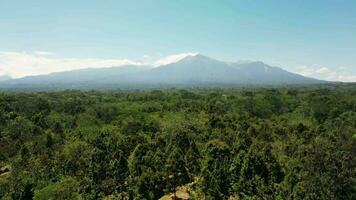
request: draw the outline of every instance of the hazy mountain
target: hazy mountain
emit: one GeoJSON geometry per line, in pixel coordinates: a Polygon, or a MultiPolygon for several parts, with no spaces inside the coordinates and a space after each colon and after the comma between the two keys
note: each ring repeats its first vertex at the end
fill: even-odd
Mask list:
{"type": "Polygon", "coordinates": [[[6,75],[0,75],[0,83],[2,81],[6,81],[12,79],[10,76],[6,75]]]}
{"type": "Polygon", "coordinates": [[[280,68],[270,66],[261,62],[250,62],[241,64],[239,63],[229,63],[220,61],[201,55],[194,56],[188,56],[178,62],[162,66],[137,73],[131,74],[120,79],[123,82],[133,81],[138,83],[171,84],[251,84],[255,85],[268,84],[309,84],[322,82],[322,81],[306,77],[286,71],[280,68]]]}
{"type": "Polygon", "coordinates": [[[47,75],[28,76],[23,78],[15,79],[8,81],[4,82],[4,84],[11,85],[33,84],[37,85],[41,84],[45,85],[62,84],[77,84],[75,85],[81,84],[102,83],[106,83],[115,82],[121,75],[133,73],[148,69],[150,66],[132,65],[128,65],[126,66],[115,67],[101,68],[94,68],[84,69],[69,71],[52,73],[47,75]]]}
{"type": "Polygon", "coordinates": [[[297,74],[289,72],[281,68],[277,67],[273,67],[266,64],[262,62],[248,62],[250,63],[238,64],[233,63],[229,65],[233,67],[238,70],[239,70],[239,74],[240,80],[243,80],[248,83],[255,84],[305,84],[320,83],[325,81],[323,81],[307,77],[297,74]]]}
{"type": "Polygon", "coordinates": [[[148,70],[137,73],[132,74],[122,79],[124,81],[132,81],[134,80],[139,83],[145,83],[168,84],[180,84],[203,83],[201,84],[210,83],[228,83],[232,81],[235,81],[237,77],[232,76],[237,70],[227,64],[227,63],[219,61],[200,55],[195,56],[188,56],[179,61],[175,63],[170,64],[161,66],[148,70]]]}
{"type": "Polygon", "coordinates": [[[223,62],[201,55],[189,56],[182,59],[177,62],[157,67],[143,66],[127,66],[104,68],[88,69],[54,73],[47,75],[25,77],[20,79],[14,79],[2,82],[1,87],[15,87],[37,85],[42,85],[68,87],[78,86],[83,87],[92,87],[100,85],[109,85],[119,87],[123,85],[172,85],[176,84],[193,85],[222,84],[237,85],[241,84],[248,85],[271,85],[294,84],[307,84],[322,83],[322,81],[306,77],[286,71],[278,67],[273,67],[261,62],[253,62],[233,63],[223,62]]]}

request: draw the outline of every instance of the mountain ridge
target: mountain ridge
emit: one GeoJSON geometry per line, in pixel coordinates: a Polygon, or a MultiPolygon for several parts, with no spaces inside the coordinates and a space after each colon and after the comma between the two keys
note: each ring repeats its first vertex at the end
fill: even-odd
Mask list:
{"type": "Polygon", "coordinates": [[[62,85],[70,87],[74,85],[90,86],[91,85],[117,85],[117,87],[124,85],[135,85],[139,84],[146,85],[199,85],[220,84],[241,85],[245,84],[252,85],[272,85],[295,84],[311,84],[327,82],[307,77],[287,71],[279,67],[270,66],[260,61],[240,63],[228,62],[221,61],[199,54],[195,55],[189,55],[175,62],[155,67],[147,65],[129,65],[117,67],[94,68],[52,73],[47,75],[29,76],[17,79],[13,79],[1,82],[0,87],[19,87],[25,85],[39,85],[43,84],[54,85],[62,85]]]}
{"type": "Polygon", "coordinates": [[[8,75],[0,75],[0,82],[3,81],[11,80],[13,78],[8,75]]]}

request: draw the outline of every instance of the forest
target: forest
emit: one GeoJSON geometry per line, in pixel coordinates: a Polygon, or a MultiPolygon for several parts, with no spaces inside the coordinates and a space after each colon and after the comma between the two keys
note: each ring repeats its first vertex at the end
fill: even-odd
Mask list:
{"type": "Polygon", "coordinates": [[[270,200],[275,199],[287,200],[308,199],[352,200],[356,198],[356,84],[346,86],[326,87],[244,88],[212,88],[109,91],[88,91],[70,90],[51,92],[0,92],[0,199],[7,200],[87,199],[118,200],[136,199],[141,200],[159,199],[168,195],[173,199],[179,199],[178,190],[184,189],[190,199],[270,200]]]}

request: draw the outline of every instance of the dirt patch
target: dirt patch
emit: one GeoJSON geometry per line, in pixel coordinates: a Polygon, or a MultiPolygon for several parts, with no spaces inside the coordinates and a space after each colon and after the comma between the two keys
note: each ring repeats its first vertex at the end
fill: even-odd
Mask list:
{"type": "Polygon", "coordinates": [[[0,170],[0,177],[2,177],[10,174],[11,172],[11,167],[9,166],[3,166],[5,167],[1,167],[0,170]]]}
{"type": "MultiPolygon", "coordinates": [[[[181,200],[188,200],[190,196],[189,193],[185,187],[178,187],[176,193],[176,197],[181,200]]],[[[171,194],[166,195],[159,199],[162,200],[173,200],[173,193],[169,193],[171,194]]]]}

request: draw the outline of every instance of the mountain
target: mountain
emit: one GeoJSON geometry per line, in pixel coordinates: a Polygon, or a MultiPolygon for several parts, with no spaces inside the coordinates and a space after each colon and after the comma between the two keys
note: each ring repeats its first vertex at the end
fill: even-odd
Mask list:
{"type": "Polygon", "coordinates": [[[114,82],[122,75],[127,74],[134,73],[145,70],[149,68],[149,66],[137,65],[129,65],[125,66],[116,67],[100,68],[92,68],[61,72],[57,72],[46,75],[29,76],[17,79],[13,79],[8,81],[3,82],[3,85],[11,86],[34,85],[84,85],[88,84],[92,85],[93,83],[97,84],[114,82]]]}
{"type": "Polygon", "coordinates": [[[325,81],[315,79],[307,77],[297,74],[289,72],[281,68],[277,67],[273,67],[266,64],[262,62],[249,62],[251,63],[237,64],[233,64],[235,63],[229,64],[233,67],[239,71],[240,80],[244,80],[244,82],[252,84],[306,84],[321,83],[325,81]]]}
{"type": "Polygon", "coordinates": [[[8,80],[1,83],[0,87],[15,87],[47,85],[53,87],[73,88],[78,87],[97,88],[99,85],[104,87],[108,85],[114,87],[129,86],[180,85],[273,85],[296,84],[308,84],[323,83],[323,81],[306,77],[293,73],[289,72],[278,67],[273,67],[261,62],[230,63],[217,60],[199,54],[187,56],[176,62],[156,67],[146,66],[137,66],[133,65],[117,67],[76,70],[64,72],[59,72],[46,75],[24,77],[24,78],[8,80]]]}
{"type": "Polygon", "coordinates": [[[217,83],[228,83],[237,79],[233,75],[236,70],[232,67],[230,67],[227,63],[209,58],[205,56],[199,55],[193,56],[188,56],[177,62],[157,67],[150,70],[135,73],[125,77],[122,81],[134,81],[139,83],[170,84],[194,84],[217,83]]]}
{"type": "Polygon", "coordinates": [[[286,71],[278,67],[273,67],[261,62],[235,63],[230,63],[219,61],[199,54],[194,56],[188,56],[177,62],[137,73],[134,73],[121,78],[120,81],[125,82],[130,82],[156,84],[191,84],[195,85],[206,84],[238,84],[261,85],[292,84],[306,84],[321,83],[322,81],[306,77],[286,71]]]}
{"type": "Polygon", "coordinates": [[[12,78],[10,76],[6,75],[0,75],[0,82],[3,81],[11,80],[12,78]]]}

